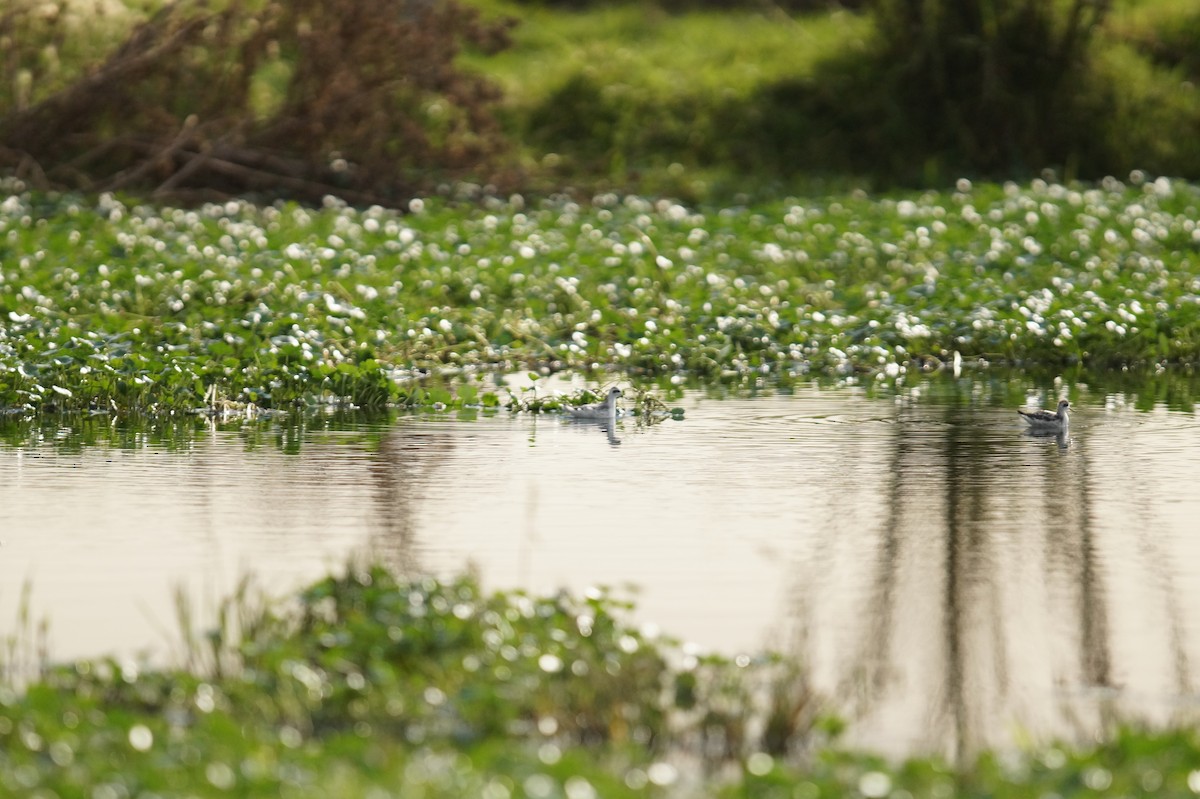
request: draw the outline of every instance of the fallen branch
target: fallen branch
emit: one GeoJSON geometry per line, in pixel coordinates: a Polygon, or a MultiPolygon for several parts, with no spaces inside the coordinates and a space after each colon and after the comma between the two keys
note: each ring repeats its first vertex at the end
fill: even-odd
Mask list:
{"type": "Polygon", "coordinates": [[[273,190],[283,187],[309,199],[319,199],[327,195],[332,195],[351,203],[368,205],[383,204],[387,201],[380,196],[335,186],[317,181],[300,178],[245,166],[226,160],[218,158],[209,153],[186,154],[182,154],[193,159],[204,159],[203,166],[212,172],[239,180],[241,188],[248,190],[273,190]]]}
{"type": "Polygon", "coordinates": [[[42,188],[148,192],[155,197],[234,195],[247,192],[317,201],[330,194],[355,204],[394,204],[442,182],[465,178],[495,183],[506,144],[492,113],[498,95],[478,78],[459,71],[454,60],[464,42],[482,45],[508,28],[481,22],[477,14],[451,0],[291,0],[287,3],[208,3],[203,0],[168,0],[158,13],[134,29],[122,46],[64,88],[23,109],[0,108],[0,163],[27,175],[42,188]],[[287,74],[286,86],[270,86],[269,111],[263,111],[261,74],[287,74]],[[449,126],[427,119],[424,110],[434,103],[452,108],[449,126]]]}
{"type": "Polygon", "coordinates": [[[0,160],[14,164],[14,176],[31,185],[35,188],[43,190],[48,189],[51,185],[38,161],[29,154],[25,152],[0,145],[0,160]]]}
{"type": "MultiPolygon", "coordinates": [[[[115,191],[139,183],[153,171],[168,165],[188,146],[196,144],[195,135],[198,124],[195,115],[191,115],[185,121],[183,127],[168,145],[130,168],[120,171],[104,184],[104,190],[115,191]]],[[[179,170],[173,170],[175,175],[179,174],[179,170]]]]}

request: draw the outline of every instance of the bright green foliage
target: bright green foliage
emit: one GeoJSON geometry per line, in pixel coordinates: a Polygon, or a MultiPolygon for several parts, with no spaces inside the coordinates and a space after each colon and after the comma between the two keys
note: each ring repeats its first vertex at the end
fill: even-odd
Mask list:
{"type": "Polygon", "coordinates": [[[472,65],[505,86],[508,129],[525,150],[534,185],[618,186],[646,193],[708,199],[744,192],[794,192],[799,185],[938,186],[958,176],[1024,179],[1049,167],[1069,176],[1094,179],[1139,168],[1152,173],[1195,178],[1200,172],[1200,153],[1191,134],[1200,124],[1200,91],[1197,87],[1197,6],[1186,0],[999,2],[874,2],[797,14],[784,14],[777,4],[744,4],[718,12],[666,13],[659,3],[594,3],[565,12],[559,4],[474,0],[493,14],[508,13],[520,19],[512,48],[495,59],[479,59],[472,65]]]}
{"type": "Polygon", "coordinates": [[[1200,781],[1200,737],[1193,731],[1146,732],[1122,729],[1094,750],[1052,747],[1002,758],[988,754],[956,771],[934,757],[897,764],[829,746],[841,724],[818,714],[801,667],[771,658],[728,660],[690,656],[669,640],[648,637],[627,621],[629,605],[600,590],[583,597],[485,593],[470,579],[401,578],[376,565],[320,580],[285,604],[261,603],[243,588],[221,607],[219,627],[201,638],[185,624],[188,666],[162,669],[105,659],[47,668],[20,687],[0,683],[0,793],[6,797],[237,796],[624,797],[694,795],[735,797],[948,796],[974,797],[1192,795],[1200,781]]]}
{"type": "MultiPolygon", "coordinates": [[[[359,795],[372,785],[406,796],[634,796],[653,795],[676,778],[675,768],[659,762],[667,748],[689,738],[699,728],[715,735],[716,723],[673,706],[669,685],[687,674],[697,703],[704,707],[717,692],[749,698],[749,685],[773,665],[767,659],[752,668],[717,659],[667,661],[675,645],[647,637],[625,619],[629,605],[598,589],[584,597],[483,593],[472,580],[399,579],[381,567],[369,567],[320,581],[285,606],[256,605],[243,590],[220,610],[221,624],[202,640],[185,627],[191,665],[186,669],[152,670],[110,660],[51,668],[20,691],[0,685],[0,791],[6,796],[33,796],[48,790],[59,796],[82,796],[104,784],[123,796],[148,791],[164,797],[203,795],[359,795]]],[[[745,728],[754,703],[744,700],[725,723],[745,728]]]]}
{"type": "Polygon", "coordinates": [[[268,621],[265,630],[239,648],[238,656],[255,693],[272,697],[281,721],[308,734],[363,723],[409,741],[436,738],[467,742],[550,728],[559,742],[650,743],[665,733],[663,709],[637,701],[656,694],[668,668],[660,652],[617,615],[624,607],[602,594],[580,600],[566,595],[537,599],[519,595],[486,597],[468,580],[445,584],[427,579],[400,584],[384,569],[375,568],[315,584],[301,595],[301,612],[268,621]]]}
{"type": "MultiPolygon", "coordinates": [[[[597,196],[591,206],[556,197],[528,207],[521,197],[461,205],[417,200],[411,214],[330,205],[322,210],[232,202],[188,210],[127,205],[107,195],[92,204],[16,193],[0,206],[0,408],[159,410],[340,402],[362,406],[468,404],[451,389],[432,389],[413,381],[426,373],[615,368],[637,375],[861,374],[866,380],[893,381],[912,369],[963,359],[1055,368],[1076,364],[1099,367],[1196,361],[1200,356],[1199,189],[1190,183],[1134,177],[1129,186],[1112,179],[1100,185],[958,185],[957,191],[875,199],[861,194],[708,210],[635,197],[597,196]]],[[[475,392],[472,401],[500,404],[475,392]]]]}
{"type": "Polygon", "coordinates": [[[1200,770],[1195,769],[1200,750],[1200,737],[1195,730],[1180,730],[1158,733],[1122,728],[1096,749],[1079,751],[1051,746],[1021,757],[1002,758],[989,753],[965,771],[956,771],[936,761],[914,760],[897,767],[877,759],[842,752],[824,751],[802,769],[768,760],[750,760],[743,780],[720,794],[728,798],[771,799],[777,797],[916,796],[991,797],[995,799],[1026,799],[1030,797],[1126,797],[1131,796],[1194,797],[1200,784],[1200,770]]]}
{"type": "Polygon", "coordinates": [[[1189,0],[1160,0],[1150,3],[1126,0],[1115,4],[1107,27],[1115,40],[1127,42],[1155,62],[1167,68],[1181,70],[1184,77],[1195,81],[1200,75],[1200,54],[1195,45],[1200,36],[1200,7],[1189,0]]]}

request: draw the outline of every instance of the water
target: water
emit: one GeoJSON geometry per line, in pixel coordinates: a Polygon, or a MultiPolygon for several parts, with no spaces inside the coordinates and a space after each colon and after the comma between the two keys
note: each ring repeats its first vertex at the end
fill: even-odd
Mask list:
{"type": "MultiPolygon", "coordinates": [[[[402,567],[448,574],[475,567],[488,587],[524,587],[540,592],[602,584],[638,586],[638,618],[725,654],[772,647],[800,655],[815,686],[850,724],[848,743],[894,755],[936,750],[956,757],[1026,739],[1087,738],[1115,718],[1158,724],[1200,716],[1200,494],[1192,489],[1200,461],[1200,423],[1186,398],[1075,385],[1070,435],[1030,437],[1014,414],[1024,389],[999,379],[925,383],[918,391],[876,397],[860,388],[808,386],[730,397],[689,390],[680,401],[687,419],[646,426],[624,419],[615,430],[551,417],[424,414],[366,423],[327,419],[216,425],[196,419],[129,429],[103,419],[12,431],[0,449],[0,634],[16,619],[21,584],[32,582],[34,614],[50,619],[51,653],[60,658],[149,651],[168,657],[176,626],[171,596],[179,586],[209,609],[249,571],[277,595],[367,552],[402,567]]],[[[1052,406],[1053,388],[1038,398],[1052,406]]]]}

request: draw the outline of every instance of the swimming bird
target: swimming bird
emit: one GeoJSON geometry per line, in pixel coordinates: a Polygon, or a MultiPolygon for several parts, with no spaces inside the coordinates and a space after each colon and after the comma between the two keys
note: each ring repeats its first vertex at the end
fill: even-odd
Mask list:
{"type": "Polygon", "coordinates": [[[595,419],[607,419],[615,416],[617,411],[616,403],[618,398],[622,396],[622,391],[616,387],[612,387],[608,392],[604,401],[585,405],[570,407],[565,407],[565,411],[574,418],[595,419]]]}
{"type": "Polygon", "coordinates": [[[1032,428],[1046,430],[1063,429],[1067,427],[1069,423],[1068,409],[1070,405],[1067,399],[1062,399],[1058,404],[1056,413],[1046,410],[1027,411],[1018,409],[1018,413],[1032,428]]]}

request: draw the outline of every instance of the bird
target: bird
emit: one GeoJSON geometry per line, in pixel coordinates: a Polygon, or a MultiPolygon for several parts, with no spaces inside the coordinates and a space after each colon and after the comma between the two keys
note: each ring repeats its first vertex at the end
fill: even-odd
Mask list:
{"type": "Polygon", "coordinates": [[[572,418],[591,419],[607,419],[615,416],[617,411],[616,403],[618,398],[622,396],[622,391],[616,387],[611,387],[608,392],[604,401],[580,406],[568,406],[564,409],[572,418]]]}
{"type": "Polygon", "coordinates": [[[1046,430],[1058,430],[1065,429],[1069,423],[1068,409],[1070,405],[1068,400],[1062,399],[1058,404],[1056,413],[1047,410],[1025,411],[1018,408],[1018,412],[1024,421],[1029,424],[1031,428],[1046,430]]]}

